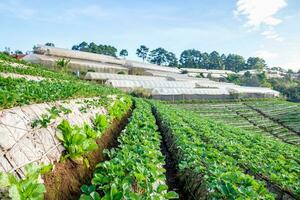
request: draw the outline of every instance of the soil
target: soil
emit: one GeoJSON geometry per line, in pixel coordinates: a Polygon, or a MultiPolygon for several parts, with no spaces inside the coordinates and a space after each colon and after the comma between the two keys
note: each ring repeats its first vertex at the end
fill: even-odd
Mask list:
{"type": "Polygon", "coordinates": [[[118,146],[117,139],[121,132],[127,124],[128,120],[131,115],[131,111],[129,111],[120,121],[114,120],[112,124],[108,130],[97,141],[99,148],[92,152],[85,155],[89,162],[89,168],[87,168],[83,162],[75,162],[69,159],[61,162],[54,163],[54,170],[44,175],[43,179],[45,184],[46,189],[45,198],[47,200],[62,200],[79,199],[81,192],[80,187],[85,184],[90,184],[91,179],[96,166],[100,162],[102,162],[108,159],[106,155],[103,152],[104,149],[109,149],[118,146]]]}
{"type": "MultiPolygon", "coordinates": [[[[166,139],[163,134],[161,134],[162,136],[161,147],[161,151],[163,155],[165,158],[165,163],[164,167],[166,170],[166,184],[168,185],[169,189],[169,191],[174,191],[179,194],[179,199],[182,200],[187,200],[188,198],[188,196],[184,190],[183,185],[183,184],[179,179],[177,167],[176,163],[167,147],[166,140],[166,139]]],[[[159,132],[162,133],[161,125],[158,121],[156,123],[159,128],[159,132]]],[[[157,120],[157,116],[154,114],[154,116],[156,117],[156,121],[157,120]]]]}

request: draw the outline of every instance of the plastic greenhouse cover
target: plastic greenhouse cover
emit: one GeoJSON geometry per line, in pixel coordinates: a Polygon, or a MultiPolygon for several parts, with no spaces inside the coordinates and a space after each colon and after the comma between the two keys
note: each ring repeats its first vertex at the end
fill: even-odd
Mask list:
{"type": "Polygon", "coordinates": [[[184,68],[181,70],[185,70],[192,73],[205,73],[220,74],[235,74],[235,72],[228,70],[212,70],[206,69],[190,68],[184,68]]]}
{"type": "Polygon", "coordinates": [[[80,51],[72,50],[61,48],[46,46],[42,45],[38,45],[36,49],[34,49],[34,52],[40,54],[55,56],[59,57],[72,58],[86,60],[96,61],[100,62],[113,63],[121,65],[123,65],[125,64],[125,60],[112,57],[113,56],[109,56],[93,53],[80,51]]]}
{"type": "Polygon", "coordinates": [[[265,93],[277,95],[281,94],[279,92],[268,88],[260,87],[249,87],[234,85],[236,86],[233,86],[227,89],[230,89],[236,91],[234,92],[243,93],[265,93]]]}
{"type": "Polygon", "coordinates": [[[131,60],[127,60],[126,63],[129,67],[138,68],[142,68],[146,70],[152,70],[167,72],[176,73],[180,73],[180,69],[174,67],[170,67],[155,65],[153,64],[140,62],[131,60]]]}
{"type": "Polygon", "coordinates": [[[188,94],[192,94],[209,95],[229,95],[229,93],[227,90],[221,89],[217,89],[213,88],[211,89],[197,88],[193,89],[179,88],[156,88],[152,90],[152,94],[161,95],[173,95],[188,94]]]}
{"type": "MultiPolygon", "coordinates": [[[[87,67],[104,68],[109,68],[125,70],[127,71],[128,69],[119,65],[102,63],[92,61],[76,59],[71,59],[70,62],[70,64],[74,64],[81,65],[83,69],[85,65],[87,67]]],[[[36,63],[40,61],[48,61],[53,63],[54,64],[57,60],[61,59],[60,57],[48,56],[37,54],[30,54],[22,58],[26,61],[36,63]]]]}
{"type": "Polygon", "coordinates": [[[38,45],[36,49],[34,51],[35,53],[47,55],[61,57],[78,59],[85,60],[95,61],[120,65],[129,68],[140,68],[146,70],[148,69],[153,70],[172,72],[178,73],[181,71],[177,68],[176,68],[161,66],[135,61],[117,58],[110,56],[103,55],[94,53],[78,51],[61,48],[45,46],[43,45],[38,45]]]}
{"type": "Polygon", "coordinates": [[[167,88],[193,88],[195,87],[195,83],[194,82],[182,81],[142,81],[120,80],[109,80],[105,83],[111,85],[114,87],[123,88],[131,87],[134,88],[142,87],[143,88],[162,88],[160,87],[167,88]]]}
{"type": "Polygon", "coordinates": [[[85,77],[85,79],[92,80],[154,80],[158,81],[159,80],[165,81],[168,80],[164,77],[145,76],[129,75],[118,74],[106,73],[88,72],[85,77]]]}

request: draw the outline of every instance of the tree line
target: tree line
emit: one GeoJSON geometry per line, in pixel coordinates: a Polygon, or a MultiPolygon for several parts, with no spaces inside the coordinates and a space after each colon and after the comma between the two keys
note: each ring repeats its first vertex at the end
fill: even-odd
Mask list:
{"type": "Polygon", "coordinates": [[[143,61],[147,60],[149,62],[154,64],[168,66],[172,67],[189,68],[201,68],[208,69],[227,70],[231,70],[237,72],[243,70],[259,69],[260,70],[267,67],[265,60],[261,58],[257,57],[249,57],[246,61],[243,56],[235,54],[230,54],[226,56],[225,54],[219,54],[216,50],[210,53],[204,52],[203,53],[196,49],[192,49],[184,50],[180,55],[179,61],[175,54],[164,49],[160,47],[153,50],[149,52],[149,48],[142,44],[136,51],[137,56],[143,59],[143,61]]]}
{"type": "MultiPolygon", "coordinates": [[[[151,50],[147,47],[145,45],[141,45],[136,51],[136,55],[143,60],[143,62],[147,61],[150,63],[160,65],[173,67],[188,68],[199,68],[210,69],[227,70],[231,70],[237,72],[243,70],[258,69],[262,69],[267,67],[265,60],[261,58],[257,57],[250,57],[246,60],[243,56],[236,54],[227,54],[229,55],[221,54],[216,51],[209,53],[205,52],[201,52],[195,49],[188,49],[183,51],[178,59],[174,53],[167,50],[161,47],[151,50]]],[[[118,50],[114,46],[108,45],[96,44],[92,42],[88,44],[87,42],[81,42],[81,43],[72,47],[73,50],[77,50],[82,51],[89,52],[117,57],[118,50]]],[[[119,56],[124,58],[129,55],[127,49],[122,49],[119,54],[119,56]]]]}

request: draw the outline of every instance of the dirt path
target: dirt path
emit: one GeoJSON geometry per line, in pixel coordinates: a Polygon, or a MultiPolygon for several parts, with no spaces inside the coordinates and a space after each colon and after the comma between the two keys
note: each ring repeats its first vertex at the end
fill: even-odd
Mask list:
{"type": "MultiPolygon", "coordinates": [[[[165,163],[164,167],[166,170],[166,184],[168,185],[169,189],[169,191],[174,191],[179,194],[179,199],[182,200],[187,200],[188,198],[188,194],[185,193],[183,186],[184,185],[180,182],[178,174],[177,166],[175,161],[171,154],[171,153],[168,149],[166,142],[166,139],[162,133],[162,131],[160,127],[160,123],[157,121],[156,122],[156,123],[159,128],[159,132],[160,132],[162,136],[161,147],[161,151],[163,155],[165,158],[165,163]]],[[[157,120],[157,118],[154,112],[153,114],[157,120]]]]}

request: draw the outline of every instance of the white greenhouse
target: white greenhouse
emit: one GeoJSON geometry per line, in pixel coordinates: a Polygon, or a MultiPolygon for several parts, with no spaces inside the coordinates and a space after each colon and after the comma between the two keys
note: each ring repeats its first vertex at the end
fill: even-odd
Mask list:
{"type": "MultiPolygon", "coordinates": [[[[69,65],[70,69],[75,70],[73,71],[79,70],[83,72],[91,71],[95,72],[114,73],[119,73],[128,74],[128,69],[119,65],[102,63],[93,61],[76,59],[71,59],[69,65]]],[[[22,59],[24,60],[32,63],[45,65],[51,67],[56,67],[56,63],[60,58],[58,57],[48,56],[37,54],[29,54],[22,59]]]]}
{"type": "Polygon", "coordinates": [[[236,85],[229,88],[228,89],[229,92],[234,95],[243,98],[243,97],[252,98],[269,98],[278,97],[280,96],[280,92],[273,90],[269,88],[257,87],[252,87],[238,86],[236,85]]]}
{"type": "Polygon", "coordinates": [[[86,65],[89,66],[86,62],[90,62],[106,64],[110,66],[114,66],[123,67],[129,70],[138,70],[142,72],[146,70],[154,70],[164,72],[180,73],[180,69],[176,68],[162,66],[141,62],[129,60],[118,58],[111,56],[104,55],[93,53],[66,49],[41,45],[37,45],[37,46],[34,50],[34,55],[44,55],[40,59],[35,62],[39,63],[44,64],[46,63],[42,63],[47,57],[54,58],[57,60],[61,58],[66,58],[71,59],[71,63],[74,60],[81,61],[82,67],[86,65]]]}
{"type": "Polygon", "coordinates": [[[106,84],[111,86],[114,87],[128,91],[129,90],[140,88],[148,89],[159,88],[193,88],[195,87],[195,83],[194,82],[184,81],[164,81],[136,80],[137,81],[131,80],[109,80],[105,82],[107,83],[106,84]]]}
{"type": "Polygon", "coordinates": [[[130,75],[116,74],[106,73],[88,72],[85,77],[86,80],[102,81],[101,82],[109,80],[131,80],[136,81],[140,80],[141,81],[145,80],[160,81],[167,81],[167,79],[163,77],[146,76],[130,75]]]}
{"type": "Polygon", "coordinates": [[[170,101],[179,100],[202,99],[225,99],[230,98],[230,93],[226,90],[225,89],[211,88],[207,89],[203,88],[196,88],[192,89],[184,88],[156,88],[152,90],[151,95],[152,93],[152,98],[162,100],[172,100],[170,101]]]}
{"type": "Polygon", "coordinates": [[[122,65],[126,64],[124,59],[120,59],[110,56],[80,51],[71,50],[62,48],[53,47],[41,45],[36,45],[38,46],[34,49],[34,53],[42,55],[52,56],[65,58],[74,59],[88,60],[93,61],[107,63],[122,65]]]}

